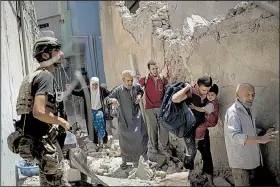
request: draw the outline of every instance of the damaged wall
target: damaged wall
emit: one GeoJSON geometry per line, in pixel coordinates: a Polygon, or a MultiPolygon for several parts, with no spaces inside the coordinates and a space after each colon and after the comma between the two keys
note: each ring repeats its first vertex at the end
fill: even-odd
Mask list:
{"type": "MultiPolygon", "coordinates": [[[[16,186],[15,173],[15,164],[20,160],[19,156],[14,154],[8,149],[6,140],[8,135],[14,130],[12,119],[18,119],[15,108],[16,101],[19,88],[24,75],[25,75],[25,67],[23,53],[23,46],[21,30],[23,28],[19,25],[19,21],[17,18],[17,13],[20,17],[18,5],[15,1],[1,1],[1,91],[1,156],[1,186],[16,186]]],[[[34,6],[32,1],[24,1],[24,12],[23,12],[25,24],[26,36],[26,45],[28,54],[27,55],[29,71],[34,70],[38,65],[34,60],[32,56],[32,50],[34,41],[37,36],[38,30],[36,24],[33,20],[36,20],[35,15],[34,6]]]]}
{"type": "Polygon", "coordinates": [[[186,18],[191,16],[192,15],[199,15],[209,21],[213,19],[218,19],[224,16],[229,12],[227,11],[237,5],[241,1],[167,1],[168,3],[168,7],[170,11],[170,20],[172,24],[172,29],[181,29],[184,22],[186,18]]]}
{"type": "MultiPolygon", "coordinates": [[[[103,49],[104,67],[108,88],[112,88],[117,85],[121,84],[121,72],[125,69],[131,69],[129,58],[130,54],[136,54],[136,59],[140,73],[143,73],[147,71],[146,64],[151,58],[151,34],[153,29],[152,24],[149,18],[152,14],[146,15],[144,13],[142,17],[136,18],[144,24],[138,25],[136,21],[135,24],[128,25],[131,29],[127,31],[123,29],[122,20],[118,8],[114,4],[116,3],[113,1],[102,1],[100,5],[100,16],[102,43],[103,49]],[[134,35],[132,34],[133,30],[137,30],[139,34],[135,33],[134,35]]],[[[156,45],[158,45],[157,50],[158,55],[157,56],[163,64],[164,54],[163,46],[162,42],[158,43],[155,41],[156,45]]],[[[125,8],[124,5],[122,10],[125,15],[125,8]]]]}
{"type": "MultiPolygon", "coordinates": [[[[168,9],[168,3],[159,1],[155,2],[148,1],[140,3],[140,7],[135,14],[130,14],[123,2],[101,2],[100,12],[103,50],[106,78],[109,89],[121,83],[121,71],[125,69],[131,69],[128,56],[133,52],[136,56],[138,67],[141,75],[147,73],[146,63],[153,57],[159,62],[161,67],[171,83],[178,81],[189,81],[193,82],[202,74],[207,73],[211,75],[220,88],[219,98],[221,103],[220,124],[211,129],[211,146],[215,170],[228,168],[228,164],[223,135],[223,122],[226,109],[234,102],[236,85],[241,82],[251,82],[256,88],[256,94],[255,105],[258,112],[257,126],[266,128],[271,124],[277,125],[275,129],[279,130],[279,92],[279,19],[268,12],[250,3],[243,3],[229,10],[226,16],[213,20],[195,15],[188,17],[180,29],[172,30],[174,20],[170,19],[175,12],[168,9]],[[152,56],[152,50],[157,51],[152,56]]],[[[275,176],[279,176],[279,139],[275,142],[262,146],[265,163],[275,176]]],[[[181,150],[185,147],[179,144],[181,150]]]]}

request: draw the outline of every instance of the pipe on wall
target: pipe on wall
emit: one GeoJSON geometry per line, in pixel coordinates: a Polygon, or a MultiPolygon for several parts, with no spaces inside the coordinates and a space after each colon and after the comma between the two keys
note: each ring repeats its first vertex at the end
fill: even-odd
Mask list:
{"type": "Polygon", "coordinates": [[[253,1],[255,4],[271,13],[275,15],[279,18],[279,7],[276,6],[270,3],[263,1],[253,1]]]}
{"type": "Polygon", "coordinates": [[[20,16],[22,32],[22,36],[23,48],[24,61],[25,67],[25,71],[26,75],[29,74],[29,68],[28,64],[27,51],[26,43],[25,30],[25,24],[24,20],[23,7],[24,2],[23,1],[19,1],[20,9],[20,16]]]}
{"type": "Polygon", "coordinates": [[[99,65],[98,60],[96,46],[96,41],[95,40],[96,38],[94,34],[92,34],[92,44],[93,48],[94,58],[95,59],[94,61],[95,65],[97,78],[98,76],[100,78],[99,72],[99,68],[98,63],[99,65]]]}

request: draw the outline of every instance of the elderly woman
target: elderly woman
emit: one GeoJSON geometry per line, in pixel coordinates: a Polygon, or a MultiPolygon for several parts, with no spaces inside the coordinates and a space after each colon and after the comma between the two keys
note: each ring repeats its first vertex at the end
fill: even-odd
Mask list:
{"type": "MultiPolygon", "coordinates": [[[[90,84],[88,87],[90,94],[91,105],[92,113],[93,124],[88,124],[87,115],[87,109],[85,106],[85,110],[87,126],[89,125],[93,125],[94,127],[94,143],[96,144],[100,144],[102,139],[103,141],[103,146],[107,147],[106,146],[108,139],[108,134],[106,130],[106,126],[104,116],[105,107],[104,102],[104,98],[108,96],[109,95],[109,91],[103,87],[99,85],[99,79],[96,77],[92,77],[90,80],[90,84]]],[[[72,94],[76,96],[80,96],[84,98],[85,101],[85,98],[83,89],[79,89],[81,90],[74,90],[73,89],[72,94]]],[[[69,85],[66,85],[67,88],[69,88],[69,85]]]]}

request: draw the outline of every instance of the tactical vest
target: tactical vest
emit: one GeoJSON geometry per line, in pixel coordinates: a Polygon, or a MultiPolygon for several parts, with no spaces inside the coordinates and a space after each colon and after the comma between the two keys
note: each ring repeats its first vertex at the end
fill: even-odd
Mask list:
{"type": "MultiPolygon", "coordinates": [[[[34,100],[34,96],[31,95],[32,88],[32,84],[35,77],[41,73],[43,71],[45,71],[49,73],[53,76],[50,72],[45,69],[40,69],[24,77],[23,81],[21,84],[18,97],[17,100],[16,107],[17,115],[21,115],[28,114],[33,111],[34,100]]],[[[47,100],[46,107],[49,112],[55,113],[57,109],[56,104],[51,103],[48,101],[47,100]]]]}

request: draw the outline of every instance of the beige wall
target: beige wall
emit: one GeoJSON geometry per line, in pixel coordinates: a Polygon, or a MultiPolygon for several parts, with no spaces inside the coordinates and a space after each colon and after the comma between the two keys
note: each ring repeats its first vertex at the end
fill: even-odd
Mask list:
{"type": "MultiPolygon", "coordinates": [[[[1,1],[1,186],[16,186],[15,173],[15,164],[19,161],[20,157],[9,150],[7,144],[7,136],[14,131],[13,123],[13,119],[19,119],[19,116],[17,116],[15,107],[17,97],[21,82],[25,74],[25,63],[24,63],[22,35],[21,31],[22,27],[19,27],[16,11],[17,10],[16,1],[1,1]]],[[[38,30],[36,26],[36,22],[33,22],[32,19],[36,20],[33,1],[24,1],[24,19],[26,44],[27,50],[28,68],[31,73],[39,64],[32,58],[32,50],[34,41],[38,35],[38,30]]]]}
{"type": "MultiPolygon", "coordinates": [[[[130,67],[129,60],[129,54],[132,53],[136,55],[139,71],[143,75],[147,72],[146,63],[151,57],[151,33],[153,32],[154,38],[159,37],[160,39],[154,39],[153,44],[154,48],[157,52],[155,56],[165,70],[164,72],[168,77],[170,82],[183,81],[189,81],[194,82],[199,75],[206,73],[211,75],[220,88],[219,98],[221,106],[220,121],[219,125],[211,129],[211,146],[215,169],[221,169],[228,168],[228,162],[224,143],[223,128],[223,123],[225,111],[234,101],[235,93],[235,89],[238,83],[243,82],[251,82],[256,88],[256,95],[255,104],[258,114],[257,124],[261,127],[267,127],[271,124],[275,124],[278,131],[279,129],[279,54],[279,19],[267,12],[259,8],[254,7],[242,13],[218,23],[196,29],[192,37],[183,36],[181,31],[176,32],[176,37],[173,31],[169,29],[172,24],[170,17],[171,11],[167,10],[168,16],[164,18],[156,19],[156,23],[150,20],[155,14],[160,15],[158,12],[162,5],[143,2],[135,17],[131,17],[122,5],[114,5],[115,2],[101,2],[101,22],[102,40],[106,78],[109,88],[111,88],[121,83],[121,71],[130,67]],[[155,23],[162,29],[159,35],[155,23]],[[167,26],[163,26],[167,22],[167,26]]],[[[272,172],[279,177],[279,138],[277,141],[267,145],[261,146],[263,150],[265,163],[272,172]]],[[[184,148],[181,144],[180,149],[184,148]]]]}
{"type": "MultiPolygon", "coordinates": [[[[103,50],[104,66],[105,72],[108,88],[113,88],[121,83],[121,72],[126,69],[132,69],[129,58],[129,54],[134,54],[138,65],[138,70],[143,76],[147,71],[146,64],[151,58],[151,41],[152,25],[148,24],[145,28],[140,28],[138,32],[142,34],[139,36],[139,40],[138,44],[130,33],[123,28],[122,21],[118,9],[113,4],[116,2],[112,1],[101,1],[100,11],[102,42],[103,50]]],[[[157,46],[157,50],[156,56],[163,65],[163,49],[162,42],[158,43],[156,38],[153,43],[157,46]]]]}

